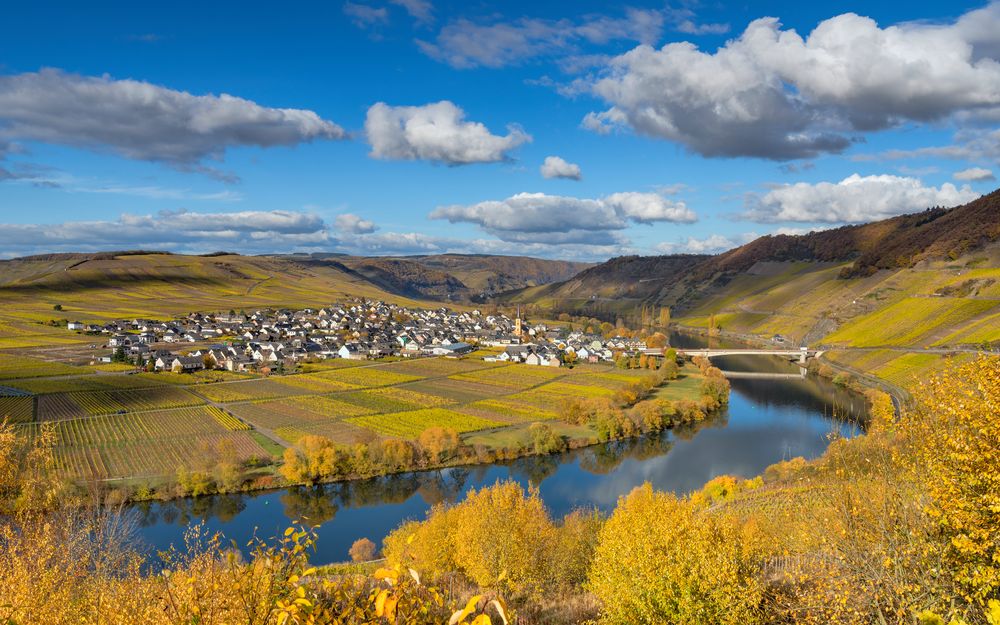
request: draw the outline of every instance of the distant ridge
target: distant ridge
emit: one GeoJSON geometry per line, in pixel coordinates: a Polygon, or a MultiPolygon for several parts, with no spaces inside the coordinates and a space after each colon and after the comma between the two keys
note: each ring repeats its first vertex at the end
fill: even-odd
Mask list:
{"type": "Polygon", "coordinates": [[[58,261],[69,260],[73,261],[86,260],[111,260],[116,257],[129,256],[152,255],[173,255],[173,252],[165,251],[129,250],[123,250],[119,251],[112,251],[81,253],[72,252],[66,253],[56,253],[32,255],[9,259],[15,261],[58,261]]]}
{"type": "Polygon", "coordinates": [[[879,271],[912,267],[923,261],[957,258],[1000,240],[1000,189],[964,205],[948,209],[935,208],[865,224],[846,226],[799,235],[767,235],[718,255],[625,256],[614,258],[585,270],[572,278],[537,288],[528,288],[506,294],[502,299],[519,302],[543,304],[555,310],[577,311],[584,307],[589,311],[609,315],[648,304],[677,306],[683,309],[698,305],[704,293],[721,288],[737,277],[769,263],[807,262],[834,265],[850,264],[840,268],[839,278],[870,276],[879,271]]]}

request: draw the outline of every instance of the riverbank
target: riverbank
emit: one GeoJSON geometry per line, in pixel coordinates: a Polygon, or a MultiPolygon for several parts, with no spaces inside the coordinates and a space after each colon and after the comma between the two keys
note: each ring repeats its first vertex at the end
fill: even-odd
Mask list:
{"type": "MultiPolygon", "coordinates": [[[[810,362],[809,373],[819,375],[832,381],[836,379],[838,374],[845,374],[850,377],[845,386],[854,381],[859,385],[855,390],[862,393],[866,389],[875,389],[887,393],[892,399],[897,416],[902,407],[912,403],[912,395],[906,388],[889,380],[877,376],[868,371],[834,360],[825,352],[810,362]]],[[[784,342],[768,340],[763,337],[719,330],[711,331],[705,328],[692,327],[675,324],[671,327],[678,332],[704,338],[706,341],[717,340],[732,342],[747,346],[765,349],[789,348],[784,342]]],[[[838,352],[846,352],[852,350],[839,348],[838,352]]],[[[913,353],[926,353],[921,350],[913,350],[913,353]]],[[[857,350],[868,352],[872,350],[857,350]]]]}
{"type": "MultiPolygon", "coordinates": [[[[701,421],[645,435],[543,455],[530,455],[488,464],[459,465],[373,478],[253,492],[141,502],[127,506],[137,516],[138,538],[153,551],[182,543],[184,533],[191,523],[204,522],[206,532],[218,531],[240,542],[251,535],[270,536],[298,519],[317,529],[319,539],[314,560],[319,563],[343,561],[352,542],[365,536],[377,543],[406,519],[421,519],[433,505],[460,500],[468,491],[511,479],[540,488],[542,498],[554,514],[562,515],[580,507],[611,511],[620,496],[648,480],[658,489],[684,494],[700,488],[713,478],[725,474],[753,478],[775,463],[794,457],[815,458],[834,440],[853,437],[862,430],[856,423],[865,421],[865,399],[813,376],[804,379],[732,380],[729,404],[701,421]]],[[[751,364],[771,360],[756,358],[751,364]]]]}

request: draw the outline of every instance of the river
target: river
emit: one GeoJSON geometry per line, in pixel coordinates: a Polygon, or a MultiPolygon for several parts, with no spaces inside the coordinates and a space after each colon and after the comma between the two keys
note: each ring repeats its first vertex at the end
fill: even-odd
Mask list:
{"type": "MultiPolygon", "coordinates": [[[[307,518],[319,533],[314,562],[321,563],[346,560],[348,548],[357,538],[366,537],[378,542],[405,519],[422,519],[431,505],[460,500],[468,490],[508,479],[537,486],[549,510],[558,517],[578,507],[612,511],[619,497],[647,481],[656,488],[685,494],[721,474],[755,477],[772,463],[798,456],[812,458],[824,452],[832,437],[854,435],[866,416],[864,399],[815,377],[784,379],[731,379],[732,391],[728,409],[696,427],[678,429],[656,436],[600,445],[552,456],[523,458],[510,463],[427,471],[315,487],[132,504],[129,510],[136,520],[138,542],[151,553],[175,545],[182,548],[188,525],[202,521],[207,532],[220,531],[243,546],[252,535],[264,538],[279,535],[293,520],[307,518]]],[[[777,357],[741,356],[714,359],[714,364],[727,371],[788,374],[797,372],[799,368],[777,357]]],[[[679,348],[705,345],[703,337],[673,335],[670,342],[679,348]]]]}

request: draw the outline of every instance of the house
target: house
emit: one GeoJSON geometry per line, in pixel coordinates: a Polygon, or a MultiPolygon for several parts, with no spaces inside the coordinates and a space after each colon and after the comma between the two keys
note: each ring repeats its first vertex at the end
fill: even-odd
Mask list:
{"type": "Polygon", "coordinates": [[[464,342],[450,342],[446,344],[442,344],[432,347],[431,352],[432,354],[441,356],[456,357],[472,352],[475,348],[471,345],[464,342]]]}
{"type": "Polygon", "coordinates": [[[343,345],[338,351],[338,356],[342,358],[354,360],[366,360],[368,357],[368,350],[364,348],[359,344],[355,343],[343,345]]]}
{"type": "Polygon", "coordinates": [[[237,372],[247,372],[253,368],[254,362],[251,358],[243,355],[234,355],[225,359],[224,366],[228,371],[237,372]]]}
{"type": "Polygon", "coordinates": [[[174,358],[171,364],[171,371],[175,373],[190,372],[204,369],[204,360],[202,357],[194,356],[179,356],[174,358]]]}
{"type": "Polygon", "coordinates": [[[85,329],[85,325],[81,322],[77,321],[72,321],[67,323],[67,329],[72,331],[83,330],[85,329]]]}

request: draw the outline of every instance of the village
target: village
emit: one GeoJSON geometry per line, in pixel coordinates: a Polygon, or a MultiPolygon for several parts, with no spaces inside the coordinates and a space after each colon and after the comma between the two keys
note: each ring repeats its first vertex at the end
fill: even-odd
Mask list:
{"type": "Polygon", "coordinates": [[[480,348],[491,348],[482,355],[485,361],[523,363],[527,365],[557,367],[570,363],[612,362],[623,355],[661,355],[661,348],[649,348],[641,339],[602,336],[544,323],[529,324],[518,314],[513,318],[501,313],[486,314],[478,310],[463,313],[446,308],[428,309],[409,308],[387,303],[361,300],[317,309],[237,311],[221,314],[195,313],[170,321],[136,319],[94,324],[70,321],[66,328],[76,332],[107,337],[105,344],[93,348],[112,350],[95,358],[101,363],[127,362],[146,369],[179,373],[210,369],[266,374],[288,370],[300,362],[339,358],[361,360],[391,357],[466,356],[480,348]]]}

